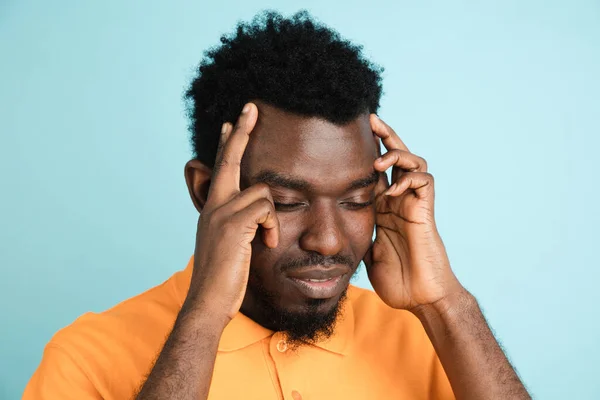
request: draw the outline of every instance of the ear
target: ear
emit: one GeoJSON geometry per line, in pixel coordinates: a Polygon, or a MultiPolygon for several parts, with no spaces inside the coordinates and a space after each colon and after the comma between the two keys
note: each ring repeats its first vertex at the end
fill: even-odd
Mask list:
{"type": "Polygon", "coordinates": [[[192,159],[186,163],[184,171],[185,179],[191,199],[198,212],[202,212],[207,200],[211,181],[212,169],[208,167],[198,160],[196,159],[192,159]]]}

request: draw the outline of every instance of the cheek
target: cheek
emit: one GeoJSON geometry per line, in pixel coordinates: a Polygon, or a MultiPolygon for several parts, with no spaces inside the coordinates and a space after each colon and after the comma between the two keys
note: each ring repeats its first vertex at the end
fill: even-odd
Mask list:
{"type": "Polygon", "coordinates": [[[375,212],[370,210],[365,210],[365,212],[358,215],[354,215],[348,218],[346,225],[347,227],[347,232],[353,251],[357,257],[362,257],[371,245],[375,224],[375,212]]]}
{"type": "Polygon", "coordinates": [[[262,237],[262,230],[260,227],[252,243],[251,270],[258,273],[262,277],[266,277],[275,273],[277,275],[276,266],[280,260],[284,260],[287,254],[294,249],[297,242],[298,222],[286,221],[285,217],[278,216],[280,225],[280,229],[279,242],[277,248],[272,249],[267,247],[264,243],[262,237]]]}
{"type": "Polygon", "coordinates": [[[251,272],[262,277],[269,275],[278,256],[278,251],[280,247],[273,249],[268,248],[263,242],[261,234],[258,233],[252,242],[252,253],[250,266],[251,272]]]}

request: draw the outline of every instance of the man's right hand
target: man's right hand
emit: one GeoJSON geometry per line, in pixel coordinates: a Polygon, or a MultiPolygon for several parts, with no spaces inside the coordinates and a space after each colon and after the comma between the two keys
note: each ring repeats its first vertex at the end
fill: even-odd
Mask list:
{"type": "Polygon", "coordinates": [[[251,243],[259,226],[264,227],[262,240],[270,248],[276,247],[279,239],[279,225],[268,185],[256,184],[240,192],[240,164],[249,139],[249,135],[257,122],[258,110],[255,104],[248,103],[234,127],[229,124],[224,125],[206,202],[199,217],[193,270],[188,295],[159,356],[136,398],[138,400],[148,400],[172,398],[184,399],[206,399],[209,392],[218,346],[223,329],[240,309],[246,290],[248,279],[251,254],[251,243]]]}
{"type": "Polygon", "coordinates": [[[269,187],[265,184],[256,184],[240,192],[240,169],[241,161],[252,131],[258,118],[258,110],[255,104],[249,102],[244,108],[235,126],[224,123],[207,200],[199,218],[197,232],[193,271],[189,291],[184,305],[185,309],[200,312],[224,328],[240,309],[246,290],[248,280],[251,255],[251,243],[255,236],[259,226],[263,227],[263,240],[266,246],[274,248],[278,245],[279,235],[279,225],[269,187]]]}

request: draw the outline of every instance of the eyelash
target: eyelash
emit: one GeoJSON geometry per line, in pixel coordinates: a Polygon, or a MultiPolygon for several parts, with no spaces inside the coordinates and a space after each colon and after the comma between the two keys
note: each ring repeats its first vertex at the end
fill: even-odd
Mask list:
{"type": "MultiPolygon", "coordinates": [[[[289,211],[294,211],[304,205],[304,203],[280,203],[274,202],[276,210],[284,212],[289,211]]],[[[371,200],[366,202],[360,203],[348,202],[340,203],[347,206],[351,210],[358,210],[370,206],[374,202],[371,200]]]]}
{"type": "Polygon", "coordinates": [[[351,202],[347,203],[342,203],[350,206],[352,210],[356,210],[360,209],[365,208],[373,204],[373,200],[369,200],[369,201],[361,203],[355,203],[351,202]]]}

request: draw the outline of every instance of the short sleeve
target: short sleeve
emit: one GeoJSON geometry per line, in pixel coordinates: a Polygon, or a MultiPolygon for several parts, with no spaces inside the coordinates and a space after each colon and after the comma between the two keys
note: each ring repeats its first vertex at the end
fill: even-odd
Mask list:
{"type": "Polygon", "coordinates": [[[50,343],[46,347],[40,364],[28,383],[25,389],[22,400],[67,400],[74,399],[81,400],[102,399],[102,397],[93,385],[86,374],[69,354],[59,347],[50,343]]]}

